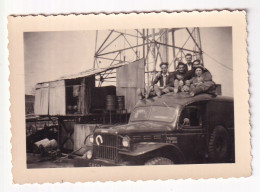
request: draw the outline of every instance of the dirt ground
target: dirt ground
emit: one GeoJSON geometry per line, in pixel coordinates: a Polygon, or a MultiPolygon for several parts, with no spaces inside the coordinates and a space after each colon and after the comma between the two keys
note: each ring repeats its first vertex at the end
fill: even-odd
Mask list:
{"type": "Polygon", "coordinates": [[[39,154],[27,153],[27,167],[28,169],[39,168],[55,168],[74,167],[86,167],[88,166],[88,162],[86,160],[79,157],[75,157],[71,159],[69,158],[63,158],[51,159],[47,157],[42,157],[39,154]]]}

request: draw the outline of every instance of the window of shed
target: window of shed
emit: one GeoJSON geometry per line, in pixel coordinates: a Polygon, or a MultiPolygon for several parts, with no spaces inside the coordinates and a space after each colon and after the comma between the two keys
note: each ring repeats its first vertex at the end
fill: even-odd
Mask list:
{"type": "Polygon", "coordinates": [[[66,110],[67,114],[75,114],[79,112],[78,107],[79,109],[79,98],[81,86],[80,85],[80,80],[67,80],[66,83],[66,110]]]}

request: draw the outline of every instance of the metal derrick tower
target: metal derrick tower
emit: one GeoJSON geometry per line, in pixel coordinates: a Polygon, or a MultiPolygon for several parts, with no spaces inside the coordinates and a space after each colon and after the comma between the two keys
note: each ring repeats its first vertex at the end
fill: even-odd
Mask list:
{"type": "MultiPolygon", "coordinates": [[[[169,70],[172,71],[176,69],[176,66],[179,61],[183,61],[185,64],[185,55],[190,52],[193,56],[193,59],[199,59],[203,62],[203,53],[201,45],[200,29],[197,27],[192,28],[171,28],[149,29],[140,29],[118,30],[115,29],[107,31],[96,31],[95,53],[93,67],[94,69],[121,64],[130,64],[130,63],[140,59],[144,59],[145,71],[145,84],[149,85],[154,76],[159,69],[159,64],[162,62],[169,62],[169,70]]],[[[95,80],[100,81],[100,86],[104,81],[113,82],[113,79],[116,78],[116,73],[114,68],[100,74],[100,77],[95,80]]]]}

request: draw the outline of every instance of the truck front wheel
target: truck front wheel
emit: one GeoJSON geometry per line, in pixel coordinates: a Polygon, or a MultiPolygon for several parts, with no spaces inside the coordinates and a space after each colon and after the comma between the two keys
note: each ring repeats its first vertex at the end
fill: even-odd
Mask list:
{"type": "Polygon", "coordinates": [[[173,161],[167,158],[161,157],[157,157],[153,158],[149,160],[144,164],[146,165],[169,165],[174,164],[173,161]]]}
{"type": "Polygon", "coordinates": [[[227,158],[228,146],[228,133],[225,128],[221,126],[217,126],[213,131],[210,138],[209,143],[208,150],[209,154],[209,158],[211,162],[225,162],[227,158]]]}

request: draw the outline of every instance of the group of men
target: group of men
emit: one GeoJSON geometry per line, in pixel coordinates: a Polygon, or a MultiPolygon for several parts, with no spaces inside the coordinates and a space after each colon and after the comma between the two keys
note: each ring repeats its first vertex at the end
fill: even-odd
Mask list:
{"type": "Polygon", "coordinates": [[[145,97],[148,98],[154,96],[160,97],[163,93],[164,94],[171,92],[177,93],[182,92],[189,94],[193,96],[197,95],[201,93],[210,93],[215,94],[216,87],[214,82],[213,82],[211,73],[203,66],[200,60],[194,60],[192,63],[192,55],[188,53],[185,55],[186,63],[179,62],[176,68],[176,71],[172,72],[168,72],[168,63],[160,63],[161,72],[157,73],[154,79],[151,83],[151,86],[147,88],[145,95],[138,89],[138,94],[141,99],[145,97]],[[157,84],[159,81],[159,85],[157,84]]]}

